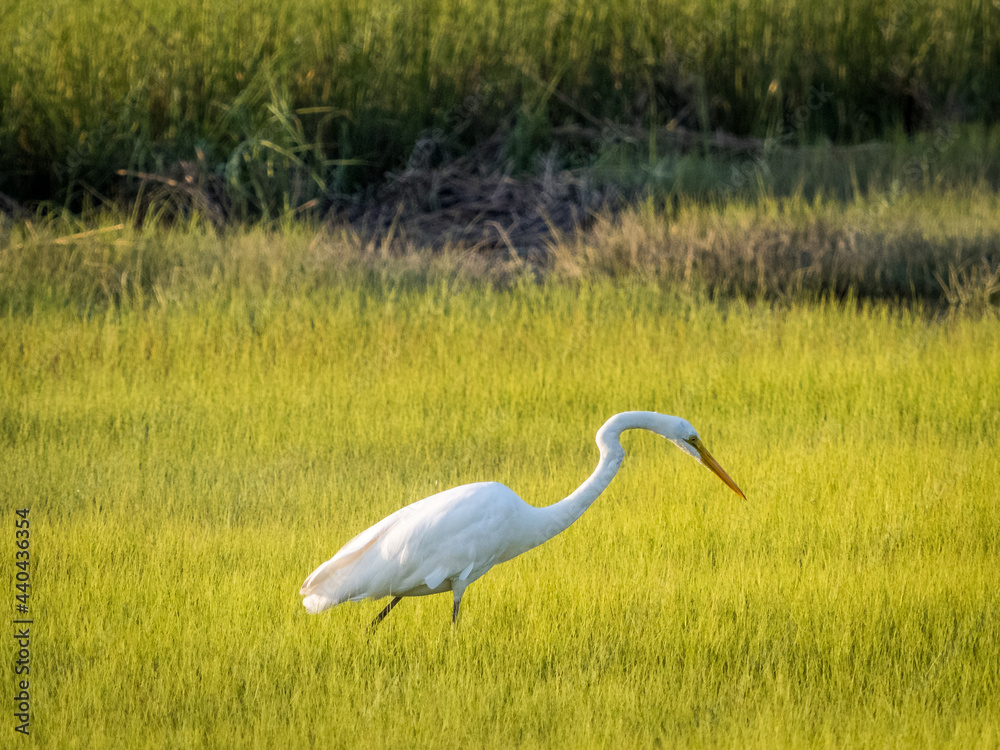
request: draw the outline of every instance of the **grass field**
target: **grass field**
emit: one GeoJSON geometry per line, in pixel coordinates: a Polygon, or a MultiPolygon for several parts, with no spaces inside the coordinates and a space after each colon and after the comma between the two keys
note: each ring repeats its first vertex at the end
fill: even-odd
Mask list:
{"type": "MultiPolygon", "coordinates": [[[[31,744],[47,748],[404,747],[994,748],[1000,745],[1000,509],[996,497],[1000,410],[1000,2],[682,0],[491,2],[464,0],[12,1],[0,7],[0,508],[5,516],[0,558],[13,561],[15,509],[31,508],[31,744]],[[310,618],[297,596],[302,579],[356,533],[405,504],[459,483],[498,479],[538,506],[564,498],[596,465],[595,432],[609,415],[630,408],[684,415],[748,496],[746,503],[671,446],[646,433],[626,435],[627,462],[602,498],[565,534],[488,574],[465,594],[461,627],[452,628],[450,596],[405,600],[373,636],[366,627],[382,603],[349,604],[310,618]]],[[[3,580],[13,606],[16,568],[4,562],[3,580]]],[[[4,695],[16,689],[13,669],[3,669],[4,695]]]]}
{"type": "MultiPolygon", "coordinates": [[[[503,288],[445,272],[311,274],[311,283],[268,284],[270,266],[249,237],[228,263],[183,266],[187,283],[101,297],[99,281],[48,266],[28,292],[6,265],[0,337],[0,487],[7,529],[15,507],[31,506],[34,561],[33,745],[40,747],[804,747],[995,747],[1000,738],[1000,595],[996,586],[1000,521],[995,489],[1000,420],[1000,327],[994,315],[933,317],[877,303],[715,301],[650,281],[531,281],[515,277],[503,288]],[[649,434],[626,435],[627,460],[604,497],[566,534],[485,576],[464,597],[462,627],[452,630],[448,596],[405,600],[371,639],[365,632],[377,604],[345,605],[315,618],[305,614],[296,595],[303,577],[357,531],[404,504],[446,487],[489,478],[505,482],[534,505],[557,501],[585,479],[598,458],[592,435],[608,415],[637,407],[687,416],[750,499],[744,503],[693,462],[649,434]]],[[[161,256],[217,242],[210,234],[179,249],[165,232],[161,256]]]]}

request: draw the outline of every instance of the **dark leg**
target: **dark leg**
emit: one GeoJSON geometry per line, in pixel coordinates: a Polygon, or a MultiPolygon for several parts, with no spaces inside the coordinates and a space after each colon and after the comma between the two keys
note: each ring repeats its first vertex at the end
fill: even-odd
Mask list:
{"type": "Polygon", "coordinates": [[[371,623],[370,628],[372,630],[384,619],[401,599],[401,596],[395,596],[390,602],[376,617],[371,623]]]}
{"type": "Polygon", "coordinates": [[[453,606],[453,625],[457,625],[459,613],[460,602],[460,598],[455,598],[453,606]]]}

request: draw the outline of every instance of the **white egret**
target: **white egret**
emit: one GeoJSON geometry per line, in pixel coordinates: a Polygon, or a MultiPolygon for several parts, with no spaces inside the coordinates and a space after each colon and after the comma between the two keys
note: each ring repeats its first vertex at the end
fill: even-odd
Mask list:
{"type": "Polygon", "coordinates": [[[703,445],[696,430],[684,419],[652,412],[630,411],[613,415],[595,435],[601,458],[593,473],[573,494],[547,507],[531,507],[506,486],[493,482],[475,483],[452,488],[407,505],[350,540],[332,558],[318,567],[305,581],[300,590],[306,610],[313,615],[346,601],[394,597],[371,624],[375,627],[403,597],[453,592],[453,622],[457,622],[461,599],[467,587],[494,566],[518,556],[559,534],[577,520],[606,488],[619,469],[625,455],[619,439],[623,430],[645,429],[663,436],[712,471],[741,498],[745,496],[703,445]]]}

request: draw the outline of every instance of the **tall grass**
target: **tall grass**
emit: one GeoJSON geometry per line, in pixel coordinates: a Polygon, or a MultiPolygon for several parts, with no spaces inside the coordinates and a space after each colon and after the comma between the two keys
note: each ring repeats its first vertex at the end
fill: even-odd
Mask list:
{"type": "Polygon", "coordinates": [[[125,309],[166,308],[177,302],[214,293],[307,293],[368,280],[418,287],[436,279],[503,287],[540,278],[642,280],[672,289],[723,299],[744,298],[786,304],[829,297],[893,300],[935,310],[947,308],[992,315],[1000,298],[1000,201],[990,189],[944,189],[912,192],[885,192],[847,202],[799,196],[709,203],[675,196],[673,200],[650,199],[618,214],[599,214],[588,230],[554,234],[541,254],[525,259],[507,247],[499,254],[457,244],[432,251],[404,232],[374,238],[287,217],[284,221],[230,228],[219,234],[206,219],[168,227],[151,218],[139,227],[132,217],[109,213],[18,222],[0,220],[0,310],[12,315],[65,306],[88,318],[110,307],[125,309]]]}
{"type": "Polygon", "coordinates": [[[443,159],[502,130],[513,162],[530,166],[532,153],[549,150],[555,132],[568,125],[590,127],[597,135],[566,159],[586,162],[619,127],[674,128],[767,136],[790,134],[797,143],[823,138],[846,143],[951,122],[995,122],[1000,100],[995,82],[1000,76],[1000,11],[989,2],[901,3],[885,0],[761,3],[691,0],[579,3],[558,0],[524,3],[423,0],[402,5],[381,0],[289,0],[47,3],[11,0],[0,15],[0,190],[22,199],[99,200],[122,187],[116,171],[181,176],[188,161],[203,175],[223,180],[243,208],[274,211],[285,202],[358,189],[405,165],[419,139],[432,141],[443,159]]]}
{"type": "MultiPolygon", "coordinates": [[[[4,509],[32,506],[34,570],[33,730],[39,747],[678,746],[718,747],[889,746],[990,747],[1000,732],[1000,598],[994,585],[1000,517],[993,490],[1000,425],[998,324],[994,319],[957,316],[937,321],[879,304],[746,305],[669,291],[652,282],[515,282],[504,290],[431,269],[421,276],[364,274],[310,284],[267,284],[270,239],[207,266],[207,283],[176,288],[155,303],[79,306],[72,288],[35,286],[38,304],[0,312],[0,492],[4,509]],[[316,618],[305,615],[296,592],[304,576],[355,532],[409,501],[458,483],[495,478],[538,505],[562,498],[587,476],[597,458],[592,435],[608,414],[633,407],[686,415],[748,495],[746,504],[670,446],[643,433],[625,437],[629,457],[605,496],[564,536],[490,573],[467,593],[460,629],[450,629],[450,602],[441,596],[404,601],[371,639],[365,630],[378,605],[346,605],[316,618]]],[[[176,239],[175,252],[192,259],[198,239],[176,239]]]]}
{"type": "Polygon", "coordinates": [[[590,230],[561,238],[550,246],[553,270],[558,276],[620,278],[635,275],[709,292],[715,296],[795,300],[829,294],[841,297],[851,293],[867,298],[936,301],[988,311],[1000,292],[996,276],[1000,271],[1000,226],[993,217],[1000,215],[997,197],[992,191],[954,190],[928,193],[883,194],[845,203],[801,198],[742,200],[706,205],[688,200],[662,205],[653,200],[616,217],[601,217],[590,230]]]}

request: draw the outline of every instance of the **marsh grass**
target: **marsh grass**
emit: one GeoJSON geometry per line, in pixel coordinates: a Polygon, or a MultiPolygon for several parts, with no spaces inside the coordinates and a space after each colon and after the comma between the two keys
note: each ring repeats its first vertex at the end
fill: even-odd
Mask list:
{"type": "Polygon", "coordinates": [[[862,0],[772,3],[660,0],[654,2],[577,4],[565,0],[525,3],[420,0],[403,6],[383,0],[249,0],[53,3],[12,0],[0,13],[0,190],[19,199],[79,207],[148,189],[139,172],[180,179],[193,163],[198,180],[219,181],[232,212],[254,216],[279,213],[317,198],[354,192],[407,165],[420,143],[434,143],[435,159],[447,159],[501,133],[511,165],[524,170],[556,144],[568,166],[586,165],[637,128],[651,165],[657,162],[657,132],[724,132],[799,145],[827,142],[856,143],[954,126],[997,121],[1000,12],[993,3],[957,0],[934,4],[862,0]],[[560,144],[559,133],[584,126],[595,133],[574,145],[560,144]]]}
{"type": "Polygon", "coordinates": [[[140,311],[151,306],[163,309],[214,294],[225,297],[322,292],[344,283],[389,283],[407,289],[442,283],[505,288],[548,278],[566,280],[638,280],[719,299],[747,299],[786,304],[824,298],[890,300],[933,309],[966,309],[980,315],[993,315],[998,301],[997,274],[1000,270],[1000,201],[993,190],[967,187],[896,193],[886,191],[848,202],[798,196],[707,203],[691,198],[649,199],[629,209],[597,214],[588,228],[565,233],[553,228],[550,239],[525,258],[509,245],[498,252],[459,242],[431,250],[402,230],[364,235],[346,226],[331,227],[289,216],[282,220],[220,229],[198,217],[183,223],[109,213],[45,215],[20,223],[0,218],[0,310],[12,313],[67,306],[88,318],[109,308],[140,311]]]}
{"type": "Polygon", "coordinates": [[[1000,424],[1000,333],[996,319],[960,315],[929,322],[921,313],[870,302],[772,305],[710,299],[643,280],[513,281],[503,289],[436,269],[418,275],[359,273],[316,284],[271,282],[269,258],[281,269],[305,262],[308,242],[267,237],[233,239],[229,254],[203,263],[208,281],[193,278],[198,256],[218,240],[208,236],[177,248],[192,279],[144,302],[77,306],[96,288],[38,276],[34,305],[5,303],[0,326],[0,483],[5,511],[31,506],[34,571],[33,733],[38,747],[510,747],[658,745],[709,747],[898,746],[991,747],[1000,733],[1000,603],[995,582],[1000,516],[993,489],[1000,424]],[[645,434],[626,435],[627,461],[604,497],[566,534],[487,575],[466,596],[461,628],[452,631],[446,597],[406,600],[370,639],[365,630],[378,605],[349,605],[309,618],[296,595],[303,576],[357,531],[411,500],[462,482],[499,479],[536,505],[559,500],[587,476],[597,459],[593,434],[608,414],[645,407],[687,416],[750,499],[745,503],[670,446],[645,434]]]}
{"type": "Polygon", "coordinates": [[[990,311],[999,291],[992,273],[1000,267],[1000,227],[995,218],[1000,212],[996,193],[988,190],[956,190],[893,195],[888,193],[849,202],[805,199],[801,196],[709,204],[680,200],[664,203],[653,200],[615,217],[603,216],[587,231],[560,237],[550,245],[552,268],[558,276],[620,278],[635,275],[708,291],[713,295],[792,300],[831,294],[842,297],[850,293],[866,298],[937,301],[956,307],[968,306],[973,300],[978,312],[990,311]]]}

